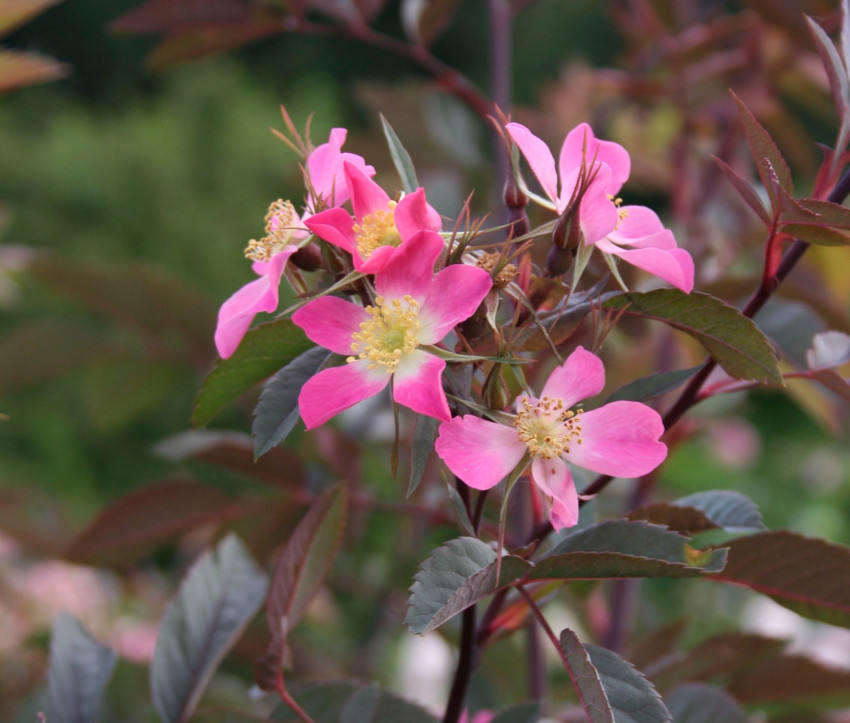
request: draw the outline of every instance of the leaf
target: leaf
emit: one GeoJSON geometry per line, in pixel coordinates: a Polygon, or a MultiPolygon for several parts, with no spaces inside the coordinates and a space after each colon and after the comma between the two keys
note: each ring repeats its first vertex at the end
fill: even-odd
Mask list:
{"type": "Polygon", "coordinates": [[[727,684],[728,692],[747,705],[780,702],[793,702],[817,701],[837,706],[850,704],[850,671],[829,666],[802,655],[785,654],[763,659],[752,665],[740,668],[727,684]]]}
{"type": "Polygon", "coordinates": [[[436,418],[424,415],[418,415],[412,443],[411,456],[411,474],[407,494],[409,499],[420,483],[433,449],[439,422],[436,418]]]}
{"type": "Polygon", "coordinates": [[[428,47],[450,26],[456,14],[460,0],[404,0],[401,9],[402,19],[405,31],[408,37],[414,41],[428,47]]]}
{"type": "Polygon", "coordinates": [[[850,83],[845,65],[831,40],[821,26],[806,14],[805,19],[809,26],[817,50],[827,75],[834,102],[839,114],[841,122],[836,148],[841,152],[846,148],[850,126],[850,83]]]}
{"type": "Polygon", "coordinates": [[[433,551],[417,573],[408,602],[408,610],[405,622],[413,634],[424,634],[438,627],[454,616],[497,590],[521,578],[532,565],[519,557],[507,555],[502,558],[499,582],[495,580],[496,566],[496,552],[488,545],[473,537],[462,537],[450,541],[433,551]]]}
{"type": "Polygon", "coordinates": [[[805,537],[789,531],[772,531],[741,538],[730,542],[727,567],[711,579],[743,585],[769,596],[782,605],[805,617],[850,629],[850,585],[846,584],[850,576],[850,548],[832,544],[822,540],[805,537]]]}
{"type": "Polygon", "coordinates": [[[793,193],[793,183],[790,170],[775,143],[768,133],[737,95],[731,93],[737,104],[748,142],[760,177],[770,197],[774,209],[779,209],[779,201],[774,185],[774,181],[789,193],[793,193]]]}
{"type": "Polygon", "coordinates": [[[119,33],[179,33],[208,28],[230,27],[242,25],[253,17],[254,13],[250,7],[239,0],[152,0],[148,0],[122,15],[111,24],[111,31],[119,33]]]}
{"type": "Polygon", "coordinates": [[[721,721],[725,723],[748,723],[749,719],[739,703],[723,689],[714,686],[698,683],[688,683],[678,687],[665,697],[665,702],[673,718],[674,723],[717,723],[721,721]]]}
{"type": "Polygon", "coordinates": [[[638,669],[644,671],[657,662],[675,654],[687,626],[687,620],[681,619],[667,623],[647,633],[629,645],[627,657],[638,669]]]}
{"type": "Polygon", "coordinates": [[[0,10],[0,37],[7,35],[16,28],[26,23],[49,8],[57,4],[62,0],[4,0],[0,10]]]}
{"type": "Polygon", "coordinates": [[[680,506],[674,503],[664,502],[659,502],[636,509],[629,513],[628,520],[643,520],[658,525],[666,526],[669,530],[690,536],[707,531],[718,530],[718,526],[702,511],[691,507],[680,506]]]}
{"type": "Polygon", "coordinates": [[[612,651],[593,645],[586,645],[585,649],[589,655],[591,663],[598,673],[613,713],[614,723],[670,723],[672,719],[660,696],[649,681],[627,661],[612,651]]]}
{"type": "Polygon", "coordinates": [[[820,225],[814,223],[810,224],[794,223],[786,223],[782,225],[781,230],[788,235],[810,244],[826,246],[845,246],[850,245],[850,234],[820,225]]]}
{"type": "Polygon", "coordinates": [[[751,185],[727,164],[718,157],[714,156],[713,157],[719,168],[736,189],[741,197],[747,204],[759,217],[764,224],[769,227],[772,225],[772,218],[761,199],[751,185]]]}
{"type": "Polygon", "coordinates": [[[63,556],[66,560],[91,565],[125,565],[133,562],[158,546],[195,527],[227,516],[237,503],[230,495],[208,484],[187,480],[170,480],[153,483],[123,496],[99,512],[93,522],[70,542],[63,556]]]}
{"type": "Polygon", "coordinates": [[[51,709],[49,719],[52,723],[91,723],[98,719],[104,691],[117,661],[117,654],[110,648],[96,641],[73,615],[61,611],[54,620],[51,628],[50,657],[48,675],[48,686],[51,709]]]}
{"type": "Polygon", "coordinates": [[[339,718],[339,723],[373,723],[380,696],[380,689],[377,683],[373,683],[360,687],[351,694],[345,704],[339,718]]]}
{"type": "Polygon", "coordinates": [[[280,670],[284,645],[290,631],[297,625],[309,603],[324,582],[331,569],[342,540],[347,508],[347,495],[345,486],[339,486],[324,493],[313,505],[295,529],[277,560],[266,605],[266,619],[271,635],[271,640],[266,653],[254,668],[259,685],[265,689],[274,689],[274,678],[269,679],[269,674],[276,676],[280,670]]]}
{"type": "Polygon", "coordinates": [[[560,643],[567,665],[567,671],[584,710],[590,723],[615,723],[615,718],[599,673],[591,662],[589,654],[573,631],[565,628],[560,635],[560,643]]]}
{"type": "Polygon", "coordinates": [[[196,426],[204,426],[214,419],[223,408],[253,386],[274,373],[314,346],[299,328],[289,318],[259,325],[249,330],[232,356],[225,360],[219,359],[204,381],[195,401],[191,422],[196,426]]]}
{"type": "Polygon", "coordinates": [[[687,381],[700,369],[702,365],[689,368],[658,373],[639,378],[621,387],[612,393],[605,403],[616,401],[645,401],[675,390],[687,381]]]}
{"type": "Polygon", "coordinates": [[[782,384],[782,377],[774,351],[766,337],[751,320],[743,316],[738,310],[711,296],[697,292],[688,295],[677,289],[660,289],[651,292],[621,294],[603,303],[603,308],[624,309],[626,314],[662,321],[675,328],[688,334],[701,343],[712,357],[734,378],[782,384]]]}
{"type": "Polygon", "coordinates": [[[155,71],[163,71],[183,63],[219,54],[242,47],[255,41],[281,33],[281,26],[279,22],[253,22],[237,27],[210,27],[195,31],[169,35],[158,44],[148,58],[146,64],[149,69],[155,71]]]}
{"type": "Polygon", "coordinates": [[[490,723],[538,723],[540,716],[540,703],[536,701],[532,701],[513,706],[495,715],[490,721],[490,723]]]}
{"type": "Polygon", "coordinates": [[[474,536],[475,532],[470,518],[465,505],[459,493],[452,484],[446,481],[446,488],[453,504],[458,522],[463,531],[469,536],[474,536]]]}
{"type": "Polygon", "coordinates": [[[255,459],[260,457],[283,441],[292,430],[300,417],[298,402],[300,391],[306,381],[316,374],[332,353],[323,347],[316,346],[300,355],[273,376],[265,386],[255,409],[252,430],[255,459]]]}
{"type": "Polygon", "coordinates": [[[267,578],[256,565],[239,539],[231,533],[213,550],[207,552],[195,562],[181,585],[177,595],[168,605],[159,630],[150,675],[152,699],[158,713],[165,723],[182,723],[190,718],[208,682],[221,660],[236,641],[261,604],[267,588],[267,578]]]}
{"type": "Polygon", "coordinates": [[[674,504],[678,506],[694,508],[703,512],[714,523],[728,532],[747,533],[762,532],[765,528],[760,511],[754,502],[746,496],[738,492],[730,490],[711,490],[697,493],[678,499],[674,504]]]}
{"type": "Polygon", "coordinates": [[[0,94],[19,88],[52,81],[69,76],[71,67],[54,59],[36,53],[5,49],[0,49],[0,94]]]}
{"type": "Polygon", "coordinates": [[[701,552],[688,545],[688,538],[659,526],[640,521],[611,520],[583,529],[568,536],[535,565],[528,575],[528,579],[590,579],[616,577],[693,577],[723,569],[726,554],[725,550],[701,552]]]}
{"type": "Polygon", "coordinates": [[[411,158],[386,118],[380,114],[383,129],[388,145],[393,162],[399,175],[404,189],[406,193],[413,193],[419,186],[419,184],[411,158]]]}

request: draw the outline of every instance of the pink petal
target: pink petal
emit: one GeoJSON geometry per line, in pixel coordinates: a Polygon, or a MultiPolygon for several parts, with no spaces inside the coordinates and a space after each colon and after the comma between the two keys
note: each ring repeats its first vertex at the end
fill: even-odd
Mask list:
{"type": "Polygon", "coordinates": [[[602,251],[618,256],[625,261],[658,277],[687,293],[692,291],[694,284],[694,266],[692,258],[688,252],[680,248],[667,249],[645,248],[622,249],[605,241],[601,241],[596,244],[602,251]]]}
{"type": "Polygon", "coordinates": [[[445,394],[442,387],[442,373],[446,365],[445,361],[423,351],[417,350],[402,359],[398,365],[393,376],[393,393],[395,401],[419,413],[445,421],[451,418],[445,394]]]}
{"type": "Polygon", "coordinates": [[[402,298],[406,295],[410,295],[422,305],[429,291],[433,275],[434,264],[444,249],[444,243],[440,235],[431,231],[419,231],[402,244],[385,264],[380,272],[376,272],[375,284],[377,293],[386,298],[402,298]]]}
{"type": "Polygon", "coordinates": [[[558,196],[557,185],[557,178],[554,157],[546,144],[540,139],[531,133],[528,128],[518,123],[507,123],[506,129],[526,159],[532,171],[537,178],[545,193],[553,203],[557,203],[558,196]]]}
{"type": "Polygon", "coordinates": [[[550,375],[541,393],[540,398],[546,397],[562,400],[565,408],[571,407],[580,401],[597,394],[604,388],[605,376],[604,367],[600,359],[594,354],[579,346],[567,359],[563,365],[556,368],[550,375]]]}
{"type": "Polygon", "coordinates": [[[292,319],[295,324],[302,328],[310,339],[320,345],[338,354],[352,355],[352,334],[360,330],[360,324],[369,320],[370,317],[363,308],[355,304],[336,297],[324,296],[311,301],[294,313],[292,319]]]}
{"type": "Polygon", "coordinates": [[[478,307],[492,286],[492,280],[489,274],[481,268],[460,264],[455,264],[445,268],[436,275],[430,285],[430,290],[420,313],[421,326],[419,338],[421,344],[432,344],[441,341],[454,326],[470,317],[478,307]]]}
{"type": "Polygon", "coordinates": [[[356,238],[353,230],[354,220],[347,212],[339,208],[332,208],[302,220],[306,227],[313,233],[320,238],[343,249],[348,252],[354,254],[356,249],[356,238]]]}
{"type": "Polygon", "coordinates": [[[380,369],[369,370],[369,360],[360,360],[344,365],[323,370],[306,382],[299,395],[299,407],[302,418],[308,430],[319,426],[337,414],[359,402],[378,393],[389,383],[390,375],[380,369]]]}
{"type": "Polygon", "coordinates": [[[402,239],[407,239],[421,230],[425,229],[437,232],[441,229],[442,221],[438,213],[426,202],[424,189],[420,188],[412,193],[405,195],[398,204],[395,210],[394,219],[396,227],[402,239]]]}
{"type": "Polygon", "coordinates": [[[555,531],[576,525],[578,521],[579,507],[578,498],[572,478],[566,463],[560,458],[545,459],[537,456],[532,462],[532,478],[548,499],[550,503],[549,519],[555,531]]]}
{"type": "Polygon", "coordinates": [[[395,247],[387,245],[376,248],[371,254],[368,259],[363,259],[357,251],[353,251],[353,261],[355,270],[363,274],[380,274],[395,256],[401,247],[395,247]]]}
{"type": "Polygon", "coordinates": [[[478,418],[470,415],[454,418],[449,422],[441,425],[435,447],[438,454],[453,473],[471,487],[481,490],[492,488],[508,475],[520,462],[527,449],[513,428],[478,418]]]}
{"type": "MultiPolygon", "coordinates": [[[[297,246],[287,246],[260,267],[263,274],[257,279],[245,285],[224,302],[219,311],[217,325],[214,337],[216,347],[222,359],[229,358],[237,348],[257,312],[272,312],[277,308],[279,301],[279,283],[288,258],[297,250],[297,246]]],[[[257,270],[257,262],[253,267],[257,270]]]]}
{"type": "Polygon", "coordinates": [[[614,230],[619,219],[617,208],[608,196],[607,189],[611,178],[610,169],[605,164],[598,164],[593,178],[582,199],[580,209],[580,216],[581,228],[585,238],[585,243],[589,245],[605,237],[614,230]]]}
{"type": "Polygon", "coordinates": [[[617,143],[595,139],[592,129],[587,123],[581,123],[568,134],[562,146],[559,158],[559,172],[563,180],[571,171],[580,168],[586,141],[586,162],[588,166],[594,161],[604,163],[611,169],[612,174],[606,193],[616,194],[628,178],[630,171],[630,159],[627,151],[617,143]]]}
{"type": "Polygon", "coordinates": [[[343,166],[351,198],[353,210],[358,223],[365,217],[373,213],[377,210],[386,210],[390,200],[389,196],[356,165],[345,162],[343,166]]]}
{"type": "Polygon", "coordinates": [[[644,404],[628,401],[618,401],[581,414],[581,444],[571,443],[569,452],[565,454],[567,460],[576,465],[599,473],[619,477],[637,477],[648,473],[657,467],[666,457],[667,447],[658,440],[664,432],[664,426],[658,413],[644,404]]]}
{"type": "Polygon", "coordinates": [[[628,239],[636,239],[655,235],[664,232],[665,228],[655,212],[645,206],[623,206],[620,210],[626,213],[616,229],[610,234],[610,238],[616,242],[621,243],[628,239]]]}
{"type": "Polygon", "coordinates": [[[317,195],[335,207],[347,201],[348,191],[342,171],[342,163],[340,157],[340,150],[345,140],[347,133],[346,129],[340,128],[335,128],[330,131],[329,141],[315,148],[306,160],[306,168],[311,184],[317,195]]]}

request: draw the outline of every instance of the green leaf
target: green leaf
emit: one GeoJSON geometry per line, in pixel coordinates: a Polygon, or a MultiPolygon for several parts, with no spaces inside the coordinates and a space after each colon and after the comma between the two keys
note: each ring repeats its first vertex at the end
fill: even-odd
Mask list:
{"type": "Polygon", "coordinates": [[[823,200],[806,198],[795,200],[792,207],[783,211],[781,230],[806,242],[830,246],[844,246],[850,244],[850,209],[842,205],[823,200]]]}
{"type": "Polygon", "coordinates": [[[744,534],[760,532],[765,529],[760,510],[750,498],[738,492],[731,490],[712,490],[696,493],[676,500],[674,504],[678,506],[694,508],[703,512],[713,523],[727,531],[744,534]]]}
{"type": "Polygon", "coordinates": [[[774,185],[775,182],[789,193],[793,193],[793,183],[790,170],[775,143],[768,133],[744,104],[736,95],[732,93],[734,99],[738,106],[745,133],[753,155],[759,175],[770,197],[774,209],[778,209],[780,204],[774,185]]]}
{"type": "Polygon", "coordinates": [[[536,701],[532,701],[513,706],[497,714],[491,719],[490,723],[538,723],[540,716],[540,703],[536,701]]]}
{"type": "Polygon", "coordinates": [[[603,303],[603,308],[622,309],[629,315],[662,321],[675,328],[688,334],[701,343],[712,357],[734,378],[783,384],[782,377],[773,348],[766,337],[751,320],[745,317],[736,309],[709,295],[697,292],[688,295],[677,289],[661,289],[645,293],[628,293],[617,296],[603,303]]]}
{"type": "Polygon", "coordinates": [[[50,655],[48,674],[48,687],[51,710],[49,716],[50,723],[91,723],[98,719],[104,691],[117,661],[117,654],[110,648],[93,639],[77,619],[67,612],[62,612],[54,619],[51,630],[50,655]]]}
{"type": "Polygon", "coordinates": [[[323,584],[332,566],[342,540],[347,510],[347,495],[345,486],[339,486],[324,493],[313,505],[295,529],[277,560],[266,605],[266,619],[271,635],[271,640],[266,653],[255,666],[255,676],[259,685],[265,689],[273,689],[282,663],[283,650],[289,633],[299,622],[307,606],[323,584]]]}
{"type": "Polygon", "coordinates": [[[749,719],[742,707],[732,696],[721,688],[700,683],[689,683],[678,687],[665,697],[665,702],[673,718],[674,723],[717,723],[721,721],[725,723],[748,723],[749,719]]]}
{"type": "Polygon", "coordinates": [[[223,408],[259,382],[268,377],[314,346],[299,327],[288,318],[256,326],[248,332],[232,356],[225,360],[218,360],[204,381],[194,404],[192,423],[196,426],[204,426],[214,419],[223,408]]]}
{"type": "Polygon", "coordinates": [[[261,604],[267,588],[267,578],[256,565],[237,536],[230,534],[212,551],[206,552],[192,567],[181,585],[176,598],[169,603],[160,627],[150,674],[152,701],[164,723],[183,723],[190,718],[208,682],[224,656],[236,641],[261,604]]]}
{"type": "Polygon", "coordinates": [[[236,501],[233,497],[208,484],[189,480],[173,480],[154,483],[133,491],[115,501],[99,512],[95,519],[78,535],[73,539],[64,553],[63,558],[82,564],[123,566],[133,562],[162,544],[191,529],[224,517],[231,511],[236,501]]]}
{"type": "Polygon", "coordinates": [[[339,723],[373,723],[381,693],[378,684],[373,682],[356,689],[349,697],[344,706],[339,718],[339,723]]]}
{"type": "Polygon", "coordinates": [[[588,652],[573,631],[565,628],[560,635],[560,645],[566,660],[567,671],[584,710],[590,723],[615,723],[615,718],[601,679],[599,673],[591,662],[588,652]]]}
{"type": "Polygon", "coordinates": [[[689,368],[658,373],[639,378],[621,387],[612,393],[606,401],[608,403],[615,401],[645,401],[677,389],[695,374],[702,365],[689,368]]]}
{"type": "Polygon", "coordinates": [[[714,575],[712,579],[743,585],[769,596],[782,605],[805,617],[850,629],[850,585],[846,584],[850,576],[850,549],[818,539],[808,538],[789,531],[771,531],[740,538],[729,543],[728,565],[721,573],[714,575]]]}
{"type": "Polygon", "coordinates": [[[434,446],[439,420],[425,415],[418,415],[411,450],[411,474],[407,494],[408,498],[412,495],[421,481],[434,446]]]}
{"type": "Polygon", "coordinates": [[[699,551],[689,545],[688,538],[659,526],[640,521],[611,520],[581,530],[570,535],[555,547],[530,570],[527,579],[589,579],[617,577],[692,577],[723,570],[726,550],[699,551]]]}
{"type": "Polygon", "coordinates": [[[381,114],[382,127],[386,138],[392,159],[401,180],[402,186],[406,193],[413,193],[419,186],[419,184],[411,158],[386,118],[381,114]]]}
{"type": "Polygon", "coordinates": [[[424,634],[438,627],[454,616],[497,590],[521,578],[532,565],[521,558],[508,555],[502,558],[499,582],[495,580],[496,570],[496,553],[490,546],[479,540],[471,537],[462,537],[450,541],[433,551],[416,575],[408,602],[408,611],[405,621],[413,634],[424,634]]]}
{"type": "MultiPolygon", "coordinates": [[[[354,700],[353,696],[364,689],[373,690],[372,686],[348,682],[317,684],[305,687],[295,695],[297,702],[316,723],[339,723],[347,705],[354,700]]],[[[371,719],[372,723],[437,723],[437,719],[420,707],[386,691],[381,691],[374,714],[371,719]]],[[[304,723],[284,702],[275,710],[269,720],[279,723],[304,723]]]]}
{"type": "Polygon", "coordinates": [[[469,536],[474,536],[475,532],[470,518],[465,505],[460,495],[454,486],[446,480],[446,488],[453,504],[458,522],[463,531],[469,536]]]}
{"type": "Polygon", "coordinates": [[[601,681],[613,714],[614,723],[670,723],[672,719],[661,698],[651,683],[627,661],[611,650],[588,644],[585,648],[589,655],[591,664],[596,670],[601,681]]]}
{"type": "Polygon", "coordinates": [[[262,391],[259,402],[254,411],[252,434],[254,441],[255,459],[260,457],[283,441],[293,429],[299,418],[298,397],[305,382],[317,373],[332,353],[321,346],[316,346],[297,357],[271,378],[262,391]]]}
{"type": "Polygon", "coordinates": [[[726,177],[732,184],[738,192],[741,197],[747,204],[759,217],[764,224],[769,227],[772,225],[772,219],[761,199],[751,185],[728,165],[718,157],[713,157],[718,166],[726,177]]]}

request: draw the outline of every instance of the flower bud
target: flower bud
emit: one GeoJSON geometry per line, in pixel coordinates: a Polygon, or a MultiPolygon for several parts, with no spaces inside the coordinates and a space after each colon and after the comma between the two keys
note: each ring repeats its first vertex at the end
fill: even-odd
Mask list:
{"type": "Polygon", "coordinates": [[[575,249],[567,250],[561,248],[554,244],[547,257],[546,267],[548,274],[551,278],[555,278],[567,272],[572,265],[573,260],[575,256],[575,249]]]}
{"type": "Polygon", "coordinates": [[[483,402],[491,409],[498,410],[502,410],[507,407],[511,400],[508,389],[503,377],[501,364],[496,364],[486,379],[482,391],[483,402]]]}
{"type": "Polygon", "coordinates": [[[530,230],[530,224],[524,207],[510,207],[508,215],[508,222],[511,226],[511,235],[513,239],[526,235],[530,230]]]}
{"type": "Polygon", "coordinates": [[[520,188],[515,178],[512,175],[506,182],[503,195],[505,205],[509,209],[518,209],[525,208],[529,202],[529,198],[520,188]]]}
{"type": "Polygon", "coordinates": [[[290,257],[290,262],[298,268],[308,272],[318,270],[322,265],[321,254],[314,244],[310,244],[301,248],[290,257]]]}
{"type": "Polygon", "coordinates": [[[554,245],[560,249],[569,250],[575,252],[581,240],[580,209],[580,197],[574,203],[570,204],[558,220],[552,235],[554,245]]]}

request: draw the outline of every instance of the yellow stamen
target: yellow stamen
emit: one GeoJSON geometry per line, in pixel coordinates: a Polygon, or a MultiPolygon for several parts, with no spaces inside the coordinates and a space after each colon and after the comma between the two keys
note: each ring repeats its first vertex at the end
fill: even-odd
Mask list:
{"type": "Polygon", "coordinates": [[[251,239],[244,251],[246,258],[256,261],[268,262],[273,256],[289,244],[300,222],[296,209],[290,201],[284,201],[279,199],[271,204],[265,218],[265,224],[266,236],[259,240],[251,239]]]}
{"type": "Polygon", "coordinates": [[[615,198],[612,194],[607,194],[608,198],[612,201],[617,209],[618,213],[618,220],[614,230],[618,229],[623,220],[627,218],[629,214],[627,209],[621,207],[623,200],[622,198],[618,197],[615,198]]]}
{"type": "Polygon", "coordinates": [[[418,302],[409,295],[405,295],[403,299],[393,299],[388,302],[382,297],[376,297],[374,306],[367,306],[365,310],[372,318],[360,324],[360,331],[353,334],[351,348],[356,355],[346,358],[349,363],[363,358],[370,360],[369,369],[376,369],[380,366],[385,367],[389,373],[393,373],[402,358],[416,349],[419,343],[418,336],[420,326],[418,302]]]}
{"type": "Polygon", "coordinates": [[[394,210],[397,205],[395,201],[389,201],[387,209],[380,209],[364,217],[359,224],[354,225],[353,230],[356,237],[357,250],[363,259],[368,259],[377,248],[384,246],[398,247],[403,242],[394,222],[394,210]]]}
{"type": "Polygon", "coordinates": [[[525,443],[529,452],[533,457],[540,456],[547,460],[569,452],[571,443],[581,444],[581,409],[574,412],[564,408],[564,402],[558,398],[543,397],[533,405],[528,399],[524,399],[514,422],[520,440],[525,443]]]}

